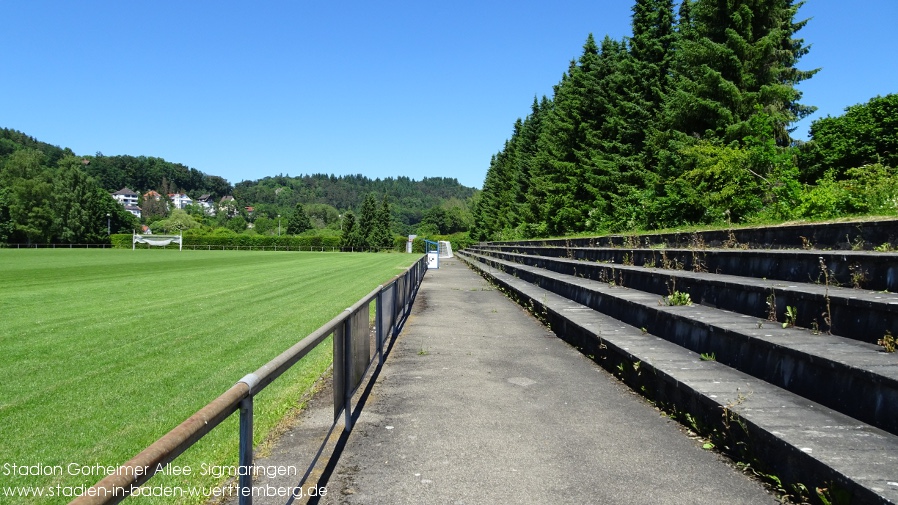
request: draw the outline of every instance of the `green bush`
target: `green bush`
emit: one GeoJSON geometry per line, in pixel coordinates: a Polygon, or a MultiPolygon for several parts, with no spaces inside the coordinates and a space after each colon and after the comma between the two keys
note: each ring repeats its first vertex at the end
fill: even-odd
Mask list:
{"type": "Polygon", "coordinates": [[[805,218],[834,218],[859,214],[882,215],[893,215],[898,213],[898,176],[894,169],[877,164],[846,170],[846,179],[836,180],[836,171],[830,170],[813,186],[806,187],[801,197],[796,217],[805,218]]]}
{"type": "Polygon", "coordinates": [[[113,248],[132,248],[132,235],[128,234],[112,234],[110,237],[110,242],[113,248]]]}

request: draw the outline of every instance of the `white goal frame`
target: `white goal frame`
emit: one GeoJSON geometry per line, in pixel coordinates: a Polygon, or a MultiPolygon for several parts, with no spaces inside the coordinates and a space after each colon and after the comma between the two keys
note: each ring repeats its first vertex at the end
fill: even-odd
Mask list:
{"type": "Polygon", "coordinates": [[[450,241],[439,241],[439,258],[453,258],[453,253],[450,241]]]}
{"type": "Polygon", "coordinates": [[[132,250],[136,250],[136,243],[142,243],[147,244],[150,248],[153,246],[165,247],[173,243],[177,243],[179,246],[179,251],[183,251],[183,238],[182,234],[176,235],[140,235],[135,232],[132,232],[132,250]]]}

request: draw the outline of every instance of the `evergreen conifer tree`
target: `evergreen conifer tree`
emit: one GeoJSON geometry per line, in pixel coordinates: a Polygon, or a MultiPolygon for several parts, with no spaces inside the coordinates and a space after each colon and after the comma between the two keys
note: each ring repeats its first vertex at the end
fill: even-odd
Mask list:
{"type": "Polygon", "coordinates": [[[368,250],[377,248],[376,237],[377,232],[376,229],[378,221],[378,212],[376,196],[370,192],[364,199],[357,225],[360,239],[360,247],[368,250]]]}
{"type": "Polygon", "coordinates": [[[391,230],[391,217],[389,200],[386,194],[382,199],[381,205],[377,211],[373,228],[369,237],[370,246],[376,250],[390,249],[393,245],[391,230]]]}
{"type": "Polygon", "coordinates": [[[808,50],[803,41],[793,37],[806,23],[793,21],[800,3],[789,0],[684,0],[680,10],[680,20],[672,70],[673,77],[659,120],[659,128],[652,139],[653,165],[658,175],[652,212],[656,225],[673,225],[719,218],[705,215],[705,209],[696,204],[695,184],[683,179],[682,174],[693,169],[699,160],[689,155],[699,153],[692,147],[701,142],[721,146],[741,147],[753,138],[752,145],[759,145],[757,139],[766,130],[772,131],[777,145],[789,145],[788,125],[812,112],[813,108],[797,103],[802,94],[794,87],[817,71],[799,71],[795,65],[808,50]],[[771,128],[763,127],[753,118],[760,113],[771,128]]]}
{"type": "Polygon", "coordinates": [[[514,173],[514,188],[516,211],[519,221],[514,226],[522,225],[521,231],[525,237],[540,236],[545,234],[544,230],[538,225],[539,205],[531,196],[531,185],[534,181],[538,151],[538,142],[542,127],[544,116],[550,105],[547,97],[543,96],[541,101],[537,101],[535,96],[531,108],[531,113],[524,119],[519,135],[519,140],[516,146],[516,169],[514,173]]]}
{"type": "Polygon", "coordinates": [[[298,235],[312,228],[311,222],[301,203],[297,203],[294,208],[294,212],[289,219],[287,224],[286,233],[292,235],[298,235]]]}
{"type": "Polygon", "coordinates": [[[813,75],[817,70],[803,71],[796,68],[797,61],[809,51],[803,40],[794,38],[795,33],[806,24],[808,20],[795,22],[794,18],[802,2],[795,3],[791,0],[685,0],[681,14],[690,16],[687,25],[682,28],[673,66],[675,74],[674,89],[666,104],[665,119],[666,125],[686,135],[740,142],[748,135],[752,134],[749,123],[758,105],[774,122],[778,145],[790,144],[787,128],[789,124],[810,114],[815,109],[798,103],[801,95],[796,86],[813,75]]]}
{"type": "MultiPolygon", "coordinates": [[[[653,175],[647,166],[646,143],[654,126],[666,93],[675,37],[672,0],[637,0],[633,6],[632,35],[626,42],[627,51],[615,60],[618,68],[608,73],[602,85],[611,109],[600,134],[603,144],[602,150],[606,161],[614,165],[616,177],[609,198],[612,204],[601,227],[616,231],[646,226],[644,207],[651,194],[648,190],[652,185],[653,175]]],[[[610,50],[603,47],[603,53],[610,50]]]]}
{"type": "Polygon", "coordinates": [[[583,52],[579,60],[571,62],[568,72],[556,87],[552,110],[546,115],[538,143],[539,151],[531,194],[531,198],[541,202],[540,215],[548,233],[560,235],[585,230],[591,213],[604,206],[600,194],[600,187],[605,181],[604,175],[596,166],[591,134],[602,120],[604,106],[599,99],[600,95],[596,73],[599,62],[599,50],[591,33],[583,47],[583,52]]]}
{"type": "Polygon", "coordinates": [[[345,252],[353,251],[358,252],[364,250],[365,246],[360,232],[360,228],[352,211],[348,211],[342,216],[343,221],[341,243],[341,249],[345,252]]]}

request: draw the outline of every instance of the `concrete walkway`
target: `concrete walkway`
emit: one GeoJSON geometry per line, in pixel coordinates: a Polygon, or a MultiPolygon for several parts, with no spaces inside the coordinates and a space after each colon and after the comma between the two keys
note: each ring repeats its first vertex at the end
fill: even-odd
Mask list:
{"type": "MultiPolygon", "coordinates": [[[[669,420],[601,368],[547,330],[545,326],[457,260],[441,261],[441,269],[427,272],[410,315],[369,392],[351,435],[341,440],[340,425],[330,437],[304,488],[323,486],[327,492],[318,504],[548,504],[750,504],[779,503],[759,485],[687,436],[679,424],[669,420]],[[339,459],[327,460],[336,449],[339,459]]],[[[257,466],[303,472],[325,438],[333,420],[332,391],[328,388],[318,393],[289,429],[255,461],[257,466]]],[[[255,491],[292,489],[300,479],[296,473],[287,476],[255,477],[255,491]]],[[[308,495],[293,501],[272,493],[254,496],[253,505],[306,504],[308,495]]],[[[237,505],[236,496],[225,503],[237,505]]]]}
{"type": "MultiPolygon", "coordinates": [[[[504,503],[661,504],[778,503],[762,488],[684,434],[680,425],[661,416],[658,411],[551,332],[460,262],[444,259],[439,270],[429,270],[420,289],[412,313],[390,353],[327,484],[327,494],[321,503],[348,504],[504,503]]],[[[300,434],[283,438],[280,446],[301,438],[300,434]]],[[[286,454],[293,451],[283,448],[272,452],[286,454]]]]}

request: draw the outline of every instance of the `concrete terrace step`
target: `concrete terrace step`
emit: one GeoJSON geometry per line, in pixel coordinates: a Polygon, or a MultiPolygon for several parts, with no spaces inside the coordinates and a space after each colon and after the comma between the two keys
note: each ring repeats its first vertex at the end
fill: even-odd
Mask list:
{"type": "MultiPolygon", "coordinates": [[[[763,342],[774,351],[781,346],[789,356],[800,354],[800,347],[821,348],[822,354],[833,353],[825,349],[852,349],[851,358],[870,351],[869,346],[835,337],[802,335],[796,331],[772,332],[768,338],[737,334],[737,328],[725,329],[707,321],[699,324],[717,331],[694,338],[695,326],[687,327],[667,317],[689,312],[699,317],[739,320],[738,316],[702,307],[661,307],[652,316],[638,306],[657,305],[657,296],[620,288],[596,287],[595,282],[546,272],[541,275],[537,269],[461,252],[459,256],[546,321],[557,334],[660,405],[681,413],[687,424],[702,425],[718,445],[724,446],[740,460],[759,464],[785,482],[802,483],[809,489],[827,488],[831,494],[854,503],[898,503],[898,437],[726,365],[720,355],[740,350],[749,354],[752,340],[763,342]],[[581,304],[555,292],[576,289],[588,301],[627,301],[629,309],[642,314],[641,320],[652,326],[645,332],[592,309],[604,303],[581,304]],[[702,346],[720,342],[742,340],[739,344],[720,348],[718,362],[704,361],[694,352],[658,336],[671,327],[680,339],[701,342],[701,353],[711,349],[702,346]]],[[[792,378],[807,372],[806,366],[792,360],[792,378]]],[[[774,366],[782,375],[786,366],[774,366]]],[[[781,357],[780,362],[788,362],[793,358],[781,357]]],[[[883,379],[894,383],[894,375],[883,379]]],[[[828,386],[818,385],[825,392],[828,386]]]]}
{"type": "Polygon", "coordinates": [[[775,279],[791,282],[824,282],[819,261],[822,259],[830,276],[830,284],[851,287],[857,286],[869,290],[898,292],[898,254],[884,252],[781,249],[687,248],[590,247],[505,244],[499,243],[475,248],[484,251],[499,251],[551,257],[565,257],[577,260],[660,267],[667,265],[676,265],[680,270],[710,272],[748,277],[775,279]]]}
{"type": "MultiPolygon", "coordinates": [[[[570,275],[615,283],[623,286],[664,296],[674,289],[689,293],[694,302],[755,317],[762,321],[771,319],[769,303],[775,304],[775,320],[784,321],[787,306],[798,309],[794,325],[806,328],[817,328],[845,337],[873,344],[887,332],[898,336],[898,294],[804,283],[789,283],[768,279],[659,268],[650,268],[612,263],[597,263],[553,256],[542,256],[535,253],[546,252],[546,248],[534,248],[524,255],[500,249],[474,247],[469,251],[570,275]],[[832,328],[825,323],[827,305],[832,328]]],[[[891,267],[898,270],[898,261],[891,267]]]]}
{"type": "Polygon", "coordinates": [[[566,247],[618,247],[637,248],[658,245],[665,247],[709,247],[782,248],[799,249],[803,248],[848,250],[855,249],[869,250],[888,244],[893,250],[898,249],[898,218],[874,219],[861,220],[832,223],[805,223],[691,232],[668,232],[565,239],[524,240],[503,243],[507,245],[528,245],[566,247]]]}
{"type": "Polygon", "coordinates": [[[757,318],[709,307],[699,306],[677,307],[661,306],[659,295],[574,276],[471,253],[468,257],[502,270],[508,274],[660,337],[697,353],[713,353],[717,361],[887,431],[898,434],[898,361],[893,356],[878,351],[876,346],[833,335],[817,335],[771,323],[759,325],[757,318]]]}

